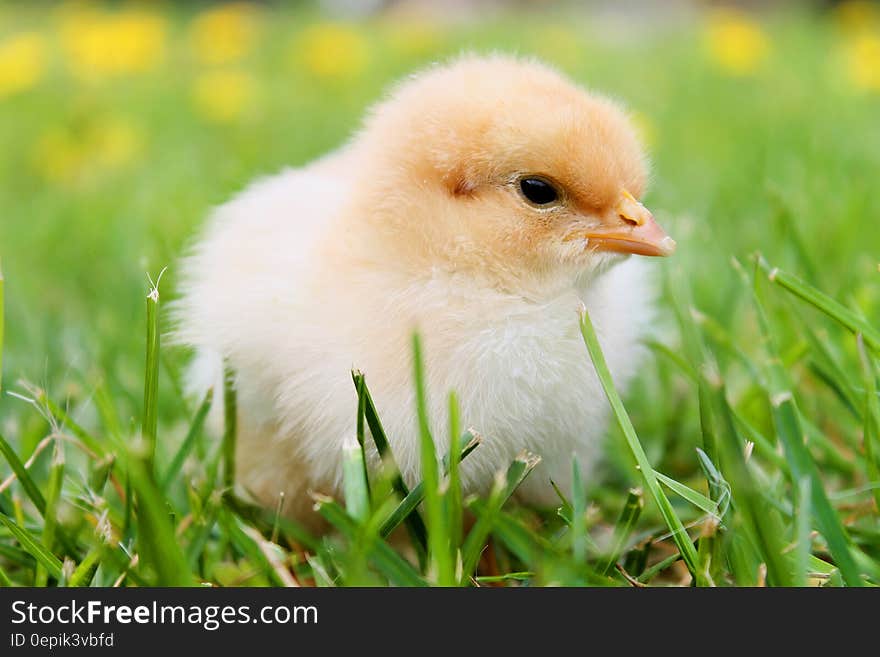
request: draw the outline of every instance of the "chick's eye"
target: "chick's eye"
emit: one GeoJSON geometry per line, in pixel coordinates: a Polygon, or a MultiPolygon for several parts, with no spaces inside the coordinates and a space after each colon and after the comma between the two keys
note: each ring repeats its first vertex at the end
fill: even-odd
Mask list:
{"type": "Polygon", "coordinates": [[[520,189],[523,195],[527,200],[536,205],[547,205],[554,202],[559,199],[559,194],[553,185],[544,179],[538,178],[530,177],[521,179],[519,183],[520,189]]]}

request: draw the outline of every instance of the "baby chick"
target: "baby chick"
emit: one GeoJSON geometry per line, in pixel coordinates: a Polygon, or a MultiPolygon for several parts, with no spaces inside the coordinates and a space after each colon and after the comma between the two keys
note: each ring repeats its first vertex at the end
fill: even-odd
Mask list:
{"type": "Polygon", "coordinates": [[[646,158],[629,122],[616,103],[584,90],[540,63],[501,56],[469,57],[430,69],[405,81],[370,112],[361,131],[345,146],[308,165],[259,181],[217,211],[198,245],[184,263],[183,292],[177,308],[178,337],[199,350],[190,378],[194,389],[217,383],[224,358],[235,373],[239,413],[237,475],[239,482],[267,506],[284,494],[286,514],[313,526],[310,490],[340,496],[343,450],[354,441],[357,403],[350,370],[363,370],[405,481],[419,481],[419,448],[412,373],[411,336],[416,329],[422,337],[430,415],[439,454],[447,452],[447,392],[457,391],[462,421],[482,434],[483,442],[461,465],[465,492],[486,492],[495,474],[525,448],[544,459],[517,493],[523,501],[540,506],[557,503],[550,481],[569,486],[573,455],[585,469],[595,462],[609,409],[579,332],[578,308],[587,305],[617,385],[622,387],[640,366],[638,339],[650,316],[651,283],[642,266],[627,255],[669,255],[676,246],[638,201],[646,184],[646,158]]]}

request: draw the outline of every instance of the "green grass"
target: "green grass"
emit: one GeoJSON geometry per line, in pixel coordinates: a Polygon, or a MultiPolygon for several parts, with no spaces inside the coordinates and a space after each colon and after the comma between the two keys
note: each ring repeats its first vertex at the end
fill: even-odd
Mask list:
{"type": "Polygon", "coordinates": [[[0,585],[389,585],[847,585],[880,585],[880,401],[878,397],[880,204],[875,185],[880,166],[880,93],[861,90],[849,80],[846,53],[852,38],[828,16],[770,15],[763,24],[770,46],[762,65],[744,77],[725,73],[704,49],[705,16],[625,36],[595,19],[551,14],[433,27],[426,36],[405,40],[400,25],[378,20],[352,28],[363,42],[358,71],[334,79],[293,61],[320,16],[281,10],[261,23],[260,45],[235,64],[200,64],[188,44],[191,9],[167,9],[164,59],[151,71],[92,81],[78,80],[67,68],[56,14],[12,6],[0,9],[0,39],[34,30],[46,40],[46,69],[33,89],[0,98],[0,208],[0,585]],[[413,378],[425,479],[410,489],[402,481],[369,388],[383,372],[353,372],[352,408],[358,428],[346,453],[344,499],[316,498],[315,507],[335,531],[315,537],[283,517],[283,506],[259,510],[234,494],[235,394],[225,385],[226,431],[216,437],[205,427],[211,398],[187,399],[179,378],[190,354],[161,342],[177,280],[176,261],[211,207],[257,176],[305,162],[341,143],[390,82],[414,68],[465,49],[497,49],[541,56],[584,83],[625,100],[646,128],[655,178],[645,201],[680,245],[674,258],[657,263],[658,317],[647,360],[634,385],[621,396],[607,372],[587,315],[582,316],[583,357],[595,362],[614,416],[596,476],[582,482],[575,463],[575,490],[554,509],[538,512],[508,502],[542,455],[524,453],[512,463],[499,463],[499,476],[485,497],[462,496],[458,463],[480,447],[479,427],[465,430],[455,395],[449,398],[450,453],[437,456],[424,399],[451,391],[425,389],[418,340],[413,378]],[[254,83],[253,103],[232,123],[214,123],[191,100],[201,75],[214,70],[240,70],[254,83]],[[102,162],[88,146],[105,125],[126,125],[139,144],[124,157],[102,162]],[[82,163],[48,171],[46,143],[82,163]],[[143,279],[167,267],[158,297],[143,279]],[[371,441],[383,458],[382,468],[367,467],[371,441]]]}

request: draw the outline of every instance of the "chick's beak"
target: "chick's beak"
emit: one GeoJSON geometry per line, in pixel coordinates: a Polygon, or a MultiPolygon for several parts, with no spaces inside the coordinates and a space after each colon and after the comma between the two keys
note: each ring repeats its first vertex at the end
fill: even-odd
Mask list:
{"type": "Polygon", "coordinates": [[[600,250],[649,256],[669,256],[675,251],[676,243],[656,222],[652,214],[627,191],[623,190],[615,207],[612,217],[602,225],[588,231],[585,235],[589,248],[600,250]]]}

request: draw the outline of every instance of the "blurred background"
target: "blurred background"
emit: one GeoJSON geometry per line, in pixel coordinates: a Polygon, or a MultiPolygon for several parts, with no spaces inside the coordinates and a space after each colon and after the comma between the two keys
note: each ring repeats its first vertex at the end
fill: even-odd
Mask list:
{"type": "MultiPolygon", "coordinates": [[[[584,83],[626,102],[652,155],[655,175],[646,202],[680,243],[678,255],[663,267],[679,269],[692,284],[696,305],[746,342],[755,334],[753,322],[741,319],[742,298],[729,260],[761,250],[772,263],[788,267],[834,296],[866,308],[878,308],[880,125],[880,8],[872,2],[697,2],[403,1],[328,0],[319,3],[3,2],[0,7],[0,254],[6,281],[7,331],[3,363],[3,390],[17,389],[20,378],[47,388],[60,398],[87,401],[100,381],[112,391],[124,413],[136,414],[142,394],[144,303],[148,272],[154,276],[164,267],[163,299],[173,298],[177,260],[210,210],[256,177],[304,163],[343,142],[355,130],[364,111],[401,75],[464,51],[504,51],[539,57],[584,83]]],[[[16,436],[20,416],[6,395],[0,399],[0,430],[16,436]]],[[[636,405],[636,414],[650,415],[650,405],[636,405]]]]}

